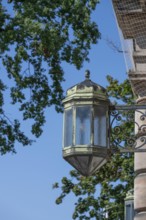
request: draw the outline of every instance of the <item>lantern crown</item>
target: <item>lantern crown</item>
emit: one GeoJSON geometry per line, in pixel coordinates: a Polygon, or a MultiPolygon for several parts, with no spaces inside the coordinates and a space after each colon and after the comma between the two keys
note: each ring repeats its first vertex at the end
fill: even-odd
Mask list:
{"type": "Polygon", "coordinates": [[[65,99],[64,98],[63,103],[70,100],[71,99],[76,98],[74,99],[83,98],[95,98],[103,100],[107,100],[108,96],[105,88],[101,86],[100,85],[95,83],[91,80],[90,79],[90,74],[89,70],[86,70],[85,75],[85,80],[80,83],[73,86],[67,90],[67,95],[65,99]]]}

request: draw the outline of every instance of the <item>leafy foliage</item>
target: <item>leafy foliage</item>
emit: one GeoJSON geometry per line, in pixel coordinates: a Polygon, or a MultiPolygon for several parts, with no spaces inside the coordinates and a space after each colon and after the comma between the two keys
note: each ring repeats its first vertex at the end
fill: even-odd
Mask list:
{"type": "Polygon", "coordinates": [[[20,130],[20,125],[17,121],[9,120],[4,109],[4,96],[6,88],[10,91],[11,103],[14,105],[19,104],[19,109],[22,113],[24,120],[32,119],[33,123],[31,132],[38,138],[42,133],[42,128],[45,122],[45,109],[53,105],[54,105],[57,112],[62,112],[62,106],[61,102],[63,95],[62,83],[64,80],[64,71],[62,67],[62,62],[66,62],[75,65],[77,69],[81,68],[84,61],[88,61],[88,56],[89,50],[92,44],[96,44],[98,39],[100,36],[96,23],[91,20],[91,15],[99,1],[97,0],[54,0],[50,1],[46,0],[7,0],[9,1],[0,0],[0,59],[1,67],[0,90],[0,108],[1,138],[0,151],[2,154],[8,152],[15,152],[14,146],[16,140],[26,146],[32,142],[20,130]],[[7,81],[11,82],[9,88],[6,87],[7,81]]]}
{"type": "MultiPolygon", "coordinates": [[[[102,220],[107,219],[106,214],[108,214],[108,219],[113,220],[124,220],[124,198],[126,197],[126,193],[133,188],[134,177],[134,173],[133,154],[123,154],[117,153],[112,156],[111,160],[97,171],[95,175],[89,177],[85,177],[81,176],[78,172],[74,170],[70,172],[70,177],[63,177],[62,180],[61,187],[57,182],[54,186],[54,188],[61,188],[61,192],[60,196],[56,200],[56,204],[61,204],[66,196],[72,193],[77,197],[77,201],[74,205],[75,207],[72,219],[77,219],[81,220],[83,219],[87,220],[92,219],[102,220]]],[[[122,83],[120,83],[116,80],[109,76],[106,76],[110,86],[107,86],[107,90],[110,96],[116,100],[121,99],[124,103],[129,104],[134,102],[133,96],[130,84],[128,80],[126,80],[122,83]]],[[[124,128],[127,129],[127,123],[124,128]]]]}
{"type": "Polygon", "coordinates": [[[108,74],[107,78],[109,85],[107,86],[107,90],[109,97],[112,97],[115,101],[119,101],[118,100],[122,102],[127,104],[128,105],[134,104],[135,103],[134,98],[135,98],[133,93],[131,87],[130,81],[127,79],[123,81],[125,82],[121,83],[118,83],[120,82],[116,79],[115,79],[109,75],[108,74]]]}

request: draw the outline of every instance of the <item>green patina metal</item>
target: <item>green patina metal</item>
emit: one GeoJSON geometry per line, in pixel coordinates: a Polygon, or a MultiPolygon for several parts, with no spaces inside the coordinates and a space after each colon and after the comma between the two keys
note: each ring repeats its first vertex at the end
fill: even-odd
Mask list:
{"type": "Polygon", "coordinates": [[[107,130],[108,124],[108,110],[110,102],[106,93],[106,89],[90,80],[90,72],[86,71],[84,81],[68,89],[66,97],[63,101],[64,107],[64,121],[63,156],[65,160],[66,160],[82,174],[82,175],[87,176],[93,174],[101,166],[106,163],[110,156],[110,151],[109,147],[107,130]]]}

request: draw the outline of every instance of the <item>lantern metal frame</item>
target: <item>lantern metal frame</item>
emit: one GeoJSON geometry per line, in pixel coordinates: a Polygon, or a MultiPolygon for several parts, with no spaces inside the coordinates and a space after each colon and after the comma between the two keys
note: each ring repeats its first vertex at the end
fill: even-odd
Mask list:
{"type": "Polygon", "coordinates": [[[107,94],[105,88],[97,84],[90,80],[90,75],[89,71],[86,71],[85,80],[82,82],[72,87],[67,90],[67,95],[63,101],[65,113],[64,111],[64,128],[63,147],[62,151],[64,159],[80,172],[82,175],[87,176],[91,175],[93,173],[109,160],[111,155],[111,152],[109,144],[108,131],[109,126],[108,113],[110,102],[107,94]],[[77,134],[81,135],[81,119],[84,114],[84,109],[82,113],[79,110],[80,107],[86,108],[88,106],[90,110],[90,117],[88,126],[90,134],[88,137],[86,137],[87,133],[86,127],[84,127],[84,134],[82,141],[80,136],[78,140],[77,134]],[[101,113],[103,121],[101,122],[102,126],[98,128],[93,126],[95,126],[95,120],[100,118],[101,113]],[[67,128],[70,128],[72,125],[72,137],[68,132],[67,128]],[[72,109],[71,115],[69,116],[67,112],[68,109],[72,109]],[[68,118],[66,117],[72,117],[72,121],[68,118]],[[98,139],[101,133],[101,140],[98,139]],[[93,135],[97,133],[98,130],[97,137],[93,135]],[[79,132],[78,131],[78,126],[80,127],[79,132]],[[69,125],[67,120],[70,120],[69,125]],[[66,136],[68,139],[65,140],[66,136]],[[77,123],[77,119],[79,120],[77,123]]]}
{"type": "Polygon", "coordinates": [[[146,105],[113,105],[109,106],[109,140],[110,148],[112,153],[117,152],[123,153],[146,152],[146,149],[141,148],[146,144],[146,124],[143,123],[142,124],[138,124],[138,123],[135,119],[135,113],[139,113],[140,115],[139,120],[142,122],[146,119],[146,105]],[[130,133],[130,136],[128,136],[127,128],[126,130],[121,126],[125,123],[131,123],[132,121],[133,129],[133,134],[130,133]],[[137,127],[137,134],[134,134],[134,128],[137,127]],[[145,112],[141,111],[145,109],[145,112]],[[121,139],[121,135],[122,133],[122,137],[121,139]]]}

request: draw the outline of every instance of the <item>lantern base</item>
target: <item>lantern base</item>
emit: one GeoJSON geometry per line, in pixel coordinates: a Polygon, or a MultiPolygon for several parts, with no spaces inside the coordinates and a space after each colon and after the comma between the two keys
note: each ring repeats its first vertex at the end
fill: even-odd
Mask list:
{"type": "Polygon", "coordinates": [[[109,160],[110,156],[110,150],[105,147],[95,146],[83,147],[85,146],[77,146],[73,147],[71,146],[63,149],[63,158],[67,161],[84,176],[89,176],[93,174],[102,166],[109,160]]]}

